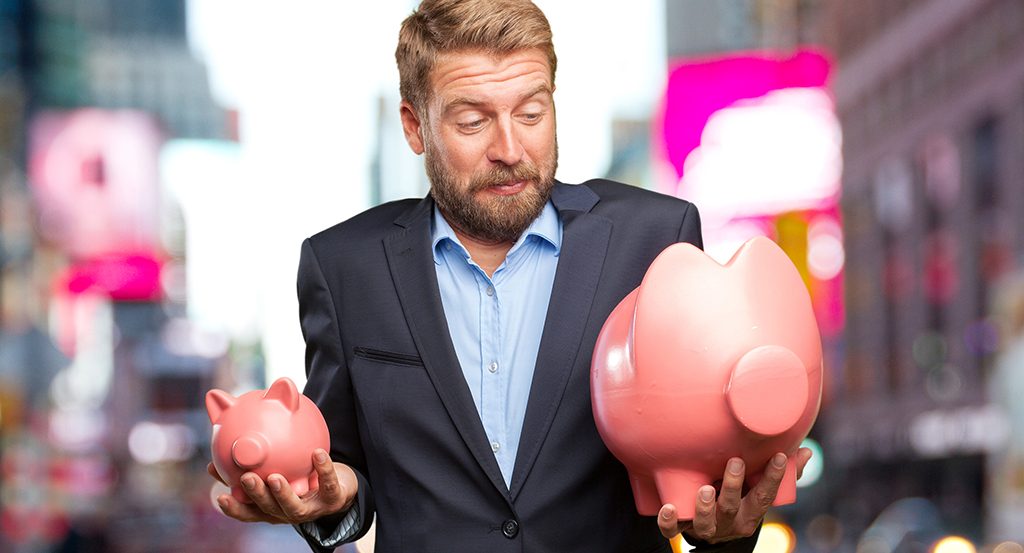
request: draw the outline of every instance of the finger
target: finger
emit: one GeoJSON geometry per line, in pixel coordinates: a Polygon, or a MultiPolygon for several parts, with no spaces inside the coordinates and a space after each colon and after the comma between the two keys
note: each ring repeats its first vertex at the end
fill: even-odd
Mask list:
{"type": "Polygon", "coordinates": [[[245,492],[252,500],[258,509],[271,516],[283,519],[287,518],[283,513],[277,501],[271,493],[268,487],[260,477],[254,473],[250,472],[242,475],[240,481],[242,488],[245,492]]]}
{"type": "Polygon", "coordinates": [[[741,458],[731,458],[727,464],[716,508],[717,518],[719,524],[725,523],[725,527],[731,526],[731,521],[735,519],[741,505],[745,468],[745,464],[741,458]]]}
{"type": "Polygon", "coordinates": [[[220,475],[216,469],[212,462],[207,464],[207,472],[214,478],[222,484],[226,486],[228,485],[220,475]]]}
{"type": "Polygon", "coordinates": [[[217,504],[221,511],[227,516],[243,522],[267,522],[273,524],[281,524],[287,522],[279,518],[268,514],[255,505],[242,503],[229,494],[223,494],[217,498],[217,504]]]}
{"type": "Polygon", "coordinates": [[[318,480],[318,491],[320,499],[327,505],[336,505],[342,502],[343,490],[335,465],[326,452],[322,449],[316,449],[313,454],[313,461],[318,480]]]}
{"type": "Polygon", "coordinates": [[[737,517],[737,525],[734,529],[745,535],[749,535],[755,530],[756,526],[763,517],[774,501],[786,469],[787,459],[786,455],[782,453],[776,453],[765,469],[762,477],[744,498],[741,504],[741,513],[737,517]]]}
{"type": "Polygon", "coordinates": [[[811,449],[807,448],[799,448],[796,455],[797,479],[801,477],[804,469],[811,458],[813,454],[811,449]]]}
{"type": "MultiPolygon", "coordinates": [[[[700,488],[696,501],[695,517],[692,522],[692,534],[699,539],[710,542],[714,539],[719,528],[719,517],[717,512],[720,507],[720,502],[716,505],[714,488],[710,486],[704,486],[700,488]]],[[[723,482],[723,494],[725,490],[725,486],[723,482]]]]}
{"type": "Polygon", "coordinates": [[[268,477],[267,482],[273,498],[285,518],[294,523],[302,523],[319,517],[319,498],[311,497],[310,501],[306,502],[299,498],[285,478],[278,474],[272,474],[268,477]]]}
{"type": "Polygon", "coordinates": [[[668,539],[671,539],[680,533],[676,506],[669,504],[665,504],[660,510],[658,518],[658,525],[663,536],[668,539]]]}

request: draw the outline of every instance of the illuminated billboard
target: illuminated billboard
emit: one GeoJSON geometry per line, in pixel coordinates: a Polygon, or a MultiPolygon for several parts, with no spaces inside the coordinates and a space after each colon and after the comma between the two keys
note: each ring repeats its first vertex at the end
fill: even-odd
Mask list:
{"type": "Polygon", "coordinates": [[[701,210],[706,251],[723,264],[743,242],[755,236],[769,236],[787,251],[808,286],[823,335],[834,336],[841,330],[843,313],[841,284],[844,253],[838,203],[842,170],[841,131],[828,84],[832,63],[826,55],[809,48],[784,56],[767,53],[730,54],[717,57],[676,61],[670,72],[656,136],[656,161],[662,168],[661,191],[690,200],[701,210]]]}
{"type": "Polygon", "coordinates": [[[40,229],[45,237],[75,259],[87,259],[117,253],[152,253],[158,250],[158,155],[163,138],[157,123],[150,115],[138,111],[120,110],[81,109],[67,112],[43,112],[35,117],[30,128],[29,178],[40,219],[40,229]]]}

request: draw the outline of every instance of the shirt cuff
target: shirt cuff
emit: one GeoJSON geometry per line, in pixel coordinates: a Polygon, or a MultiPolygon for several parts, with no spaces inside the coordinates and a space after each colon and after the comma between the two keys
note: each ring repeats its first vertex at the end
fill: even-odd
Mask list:
{"type": "Polygon", "coordinates": [[[327,548],[336,547],[351,540],[359,530],[361,519],[357,503],[354,503],[332,532],[325,538],[328,528],[324,528],[315,521],[307,522],[299,524],[300,531],[321,546],[327,548]]]}

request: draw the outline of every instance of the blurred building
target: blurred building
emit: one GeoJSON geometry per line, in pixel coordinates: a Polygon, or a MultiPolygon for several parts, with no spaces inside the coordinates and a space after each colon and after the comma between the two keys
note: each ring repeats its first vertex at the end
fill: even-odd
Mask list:
{"type": "Polygon", "coordinates": [[[669,57],[689,57],[726,52],[769,49],[776,50],[789,50],[801,44],[811,44],[817,31],[816,22],[820,0],[666,0],[667,46],[669,57]]]}
{"type": "Polygon", "coordinates": [[[193,138],[223,138],[229,135],[227,112],[213,102],[205,67],[191,54],[186,37],[186,8],[184,0],[165,1],[93,0],[78,2],[67,0],[38,0],[29,3],[32,38],[31,72],[34,97],[44,106],[69,108],[87,106],[121,109],[134,108],[154,114],[166,128],[169,136],[193,138]]]}
{"type": "Polygon", "coordinates": [[[847,268],[847,310],[844,363],[836,368],[834,400],[818,422],[829,466],[829,509],[852,530],[863,529],[886,507],[902,497],[917,496],[932,500],[948,529],[980,542],[986,538],[983,509],[985,455],[1002,447],[1008,433],[1006,419],[988,403],[985,385],[998,344],[998,333],[988,316],[995,283],[1024,258],[1024,78],[1024,4],[1018,0],[866,0],[855,2],[823,0],[812,30],[837,58],[838,71],[832,87],[844,133],[843,209],[847,268]]]}
{"type": "Polygon", "coordinates": [[[184,317],[181,295],[168,294],[165,288],[184,285],[161,276],[162,265],[180,266],[185,255],[180,214],[161,194],[158,175],[159,150],[171,138],[227,139],[235,135],[227,111],[213,102],[204,65],[193,57],[186,38],[186,0],[0,0],[0,481],[0,551],[49,551],[63,542],[63,550],[142,551],[160,542],[162,550],[227,550],[238,531],[209,508],[209,488],[201,446],[210,432],[201,399],[218,374],[231,368],[225,338],[196,330],[184,317]]]}
{"type": "Polygon", "coordinates": [[[803,491],[796,507],[782,510],[801,536],[800,547],[821,551],[855,548],[868,528],[894,528],[892,522],[911,510],[921,515],[920,534],[912,538],[914,524],[903,525],[905,547],[927,548],[924,534],[960,533],[980,545],[988,539],[1023,539],[1021,517],[996,523],[984,510],[1003,512],[1007,507],[989,498],[1013,496],[1018,512],[1024,513],[1024,476],[993,486],[1016,491],[994,495],[986,484],[986,457],[1004,448],[1013,422],[987,397],[986,386],[1001,339],[990,315],[997,283],[1024,260],[1024,81],[1024,4],[1017,0],[868,0],[848,3],[840,0],[666,0],[669,58],[697,64],[730,53],[765,52],[782,57],[805,46],[818,46],[835,61],[829,85],[842,128],[842,180],[841,210],[846,320],[838,340],[826,339],[826,387],[822,413],[812,435],[822,441],[825,471],[819,484],[803,491]]]}

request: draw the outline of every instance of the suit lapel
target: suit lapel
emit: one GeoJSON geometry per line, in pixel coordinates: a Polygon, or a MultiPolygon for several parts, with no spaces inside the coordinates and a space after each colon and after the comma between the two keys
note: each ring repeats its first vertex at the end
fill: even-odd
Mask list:
{"type": "Polygon", "coordinates": [[[506,487],[497,462],[492,452],[454,349],[443,310],[431,249],[430,223],[433,210],[433,201],[428,197],[394,223],[401,226],[385,239],[385,249],[392,277],[407,321],[424,366],[452,421],[467,446],[494,486],[509,500],[506,487]]]}
{"type": "Polygon", "coordinates": [[[534,463],[551,425],[576,361],[606,255],[612,225],[609,219],[588,213],[598,201],[598,196],[586,186],[571,186],[558,183],[552,193],[552,200],[562,217],[563,229],[562,246],[541,340],[513,474],[510,491],[513,502],[534,463]]]}

